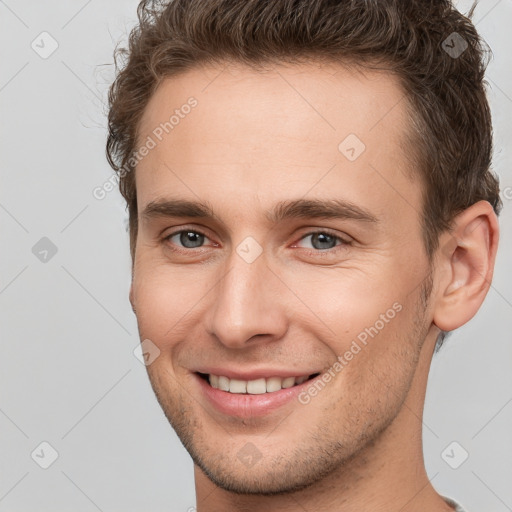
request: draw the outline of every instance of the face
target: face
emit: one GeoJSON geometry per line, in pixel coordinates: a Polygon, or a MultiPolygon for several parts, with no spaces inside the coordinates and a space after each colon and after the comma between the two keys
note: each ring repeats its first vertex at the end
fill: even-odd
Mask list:
{"type": "Polygon", "coordinates": [[[140,145],[152,137],[157,143],[137,166],[136,179],[139,221],[131,299],[136,309],[141,340],[148,340],[156,357],[147,367],[151,383],[165,414],[199,468],[217,485],[233,492],[272,493],[300,489],[343,467],[361,450],[377,442],[399,414],[414,377],[420,351],[431,322],[421,298],[429,268],[421,233],[421,186],[414,174],[406,142],[407,127],[404,95],[396,79],[387,74],[310,63],[258,72],[242,66],[203,67],[164,81],[151,98],[140,124],[140,145]],[[157,139],[154,131],[174,114],[173,126],[157,139]]]}

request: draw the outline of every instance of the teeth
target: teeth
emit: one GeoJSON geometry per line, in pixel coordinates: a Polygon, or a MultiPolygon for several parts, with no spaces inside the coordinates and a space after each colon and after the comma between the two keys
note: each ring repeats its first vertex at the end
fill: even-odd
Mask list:
{"type": "MultiPolygon", "coordinates": [[[[230,389],[230,383],[228,378],[223,376],[219,376],[218,379],[218,389],[222,390],[223,391],[229,391],[230,389]]],[[[214,385],[210,382],[212,385],[213,386],[214,385]]]]}
{"type": "Polygon", "coordinates": [[[235,379],[230,379],[229,390],[229,392],[234,393],[246,393],[247,391],[247,386],[248,382],[246,381],[239,380],[235,379]]]}
{"type": "Polygon", "coordinates": [[[266,379],[263,378],[255,380],[249,381],[247,383],[246,389],[247,387],[247,393],[252,394],[261,394],[266,393],[266,379]]]}
{"type": "Polygon", "coordinates": [[[213,387],[218,389],[219,387],[219,377],[215,375],[210,375],[209,377],[209,381],[212,386],[213,387]]]}
{"type": "Polygon", "coordinates": [[[282,383],[282,387],[284,388],[288,388],[292,387],[295,383],[295,379],[294,377],[291,377],[283,379],[282,383]]]}
{"type": "Polygon", "coordinates": [[[309,378],[306,376],[301,376],[303,377],[296,378],[295,383],[297,384],[301,384],[307,380],[309,378]]]}
{"type": "Polygon", "coordinates": [[[230,379],[224,376],[217,376],[210,373],[209,378],[210,385],[215,388],[232,393],[239,394],[261,394],[273,392],[293,387],[295,385],[301,384],[307,380],[308,376],[282,378],[278,377],[263,378],[247,381],[236,379],[230,379]]]}
{"type": "Polygon", "coordinates": [[[269,392],[273,392],[282,389],[282,379],[278,377],[273,377],[266,379],[266,391],[269,392]]]}

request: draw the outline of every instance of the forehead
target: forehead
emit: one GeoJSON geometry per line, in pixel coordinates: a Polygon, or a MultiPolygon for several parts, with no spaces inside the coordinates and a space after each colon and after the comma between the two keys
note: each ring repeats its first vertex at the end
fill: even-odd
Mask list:
{"type": "Polygon", "coordinates": [[[418,179],[410,180],[412,161],[407,142],[408,133],[407,99],[398,79],[390,73],[340,65],[315,63],[273,66],[262,71],[232,63],[199,67],[163,81],[150,99],[140,122],[138,142],[142,146],[151,138],[156,144],[137,165],[136,178],[139,212],[143,205],[168,194],[196,200],[198,196],[213,204],[223,198],[223,207],[233,206],[227,198],[245,195],[247,207],[282,199],[283,195],[317,197],[338,194],[355,203],[373,207],[378,216],[391,208],[418,217],[411,204],[420,204],[421,192],[418,179]]]}
{"type": "MultiPolygon", "coordinates": [[[[338,137],[348,130],[359,133],[372,132],[380,125],[381,130],[389,131],[389,137],[404,135],[406,98],[398,78],[389,72],[366,69],[359,66],[314,62],[298,64],[275,65],[257,70],[238,63],[219,63],[215,65],[201,66],[163,80],[150,99],[143,113],[139,126],[139,136],[149,133],[158,125],[169,121],[171,115],[185,105],[190,96],[196,98],[199,108],[194,108],[195,113],[200,111],[202,117],[213,116],[222,117],[222,125],[213,127],[198,123],[193,126],[197,134],[201,126],[210,133],[216,131],[243,128],[240,136],[247,135],[245,121],[251,122],[251,133],[276,131],[285,128],[284,136],[312,134],[319,131],[321,136],[325,135],[338,137]],[[280,121],[278,125],[271,124],[276,118],[280,121]],[[296,124],[302,120],[308,124],[296,124]]],[[[172,131],[176,133],[178,127],[173,120],[172,131]]]]}

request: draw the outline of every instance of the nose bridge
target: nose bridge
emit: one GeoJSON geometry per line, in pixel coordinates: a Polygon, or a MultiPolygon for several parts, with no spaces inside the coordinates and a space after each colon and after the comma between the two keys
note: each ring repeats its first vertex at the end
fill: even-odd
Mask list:
{"type": "Polygon", "coordinates": [[[255,335],[264,335],[259,338],[267,340],[281,337],[286,330],[287,326],[285,313],[275,288],[275,278],[267,266],[267,259],[263,253],[262,248],[258,249],[254,240],[244,239],[232,252],[226,264],[227,271],[223,279],[218,283],[210,316],[208,328],[211,334],[215,335],[221,343],[231,348],[243,348],[255,335]]]}

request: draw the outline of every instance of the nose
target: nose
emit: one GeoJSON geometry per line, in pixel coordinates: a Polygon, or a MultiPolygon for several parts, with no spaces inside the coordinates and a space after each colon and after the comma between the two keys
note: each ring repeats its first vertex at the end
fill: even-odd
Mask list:
{"type": "Polygon", "coordinates": [[[265,255],[261,254],[257,259],[249,263],[242,258],[237,252],[233,251],[227,263],[224,276],[217,284],[214,289],[212,306],[205,318],[208,331],[227,347],[234,349],[241,349],[257,343],[266,343],[282,338],[288,327],[285,304],[282,300],[282,283],[268,266],[265,255]]]}

